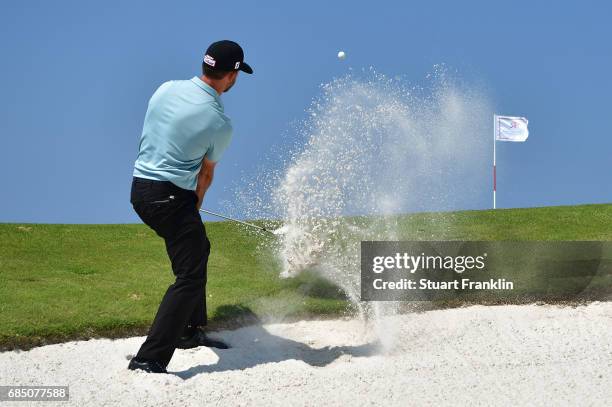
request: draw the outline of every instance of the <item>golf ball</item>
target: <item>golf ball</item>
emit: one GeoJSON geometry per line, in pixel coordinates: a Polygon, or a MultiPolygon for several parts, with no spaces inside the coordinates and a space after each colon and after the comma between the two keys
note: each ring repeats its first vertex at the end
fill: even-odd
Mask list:
{"type": "Polygon", "coordinates": [[[343,60],[346,58],[346,55],[344,51],[339,51],[337,55],[338,59],[343,60]]]}

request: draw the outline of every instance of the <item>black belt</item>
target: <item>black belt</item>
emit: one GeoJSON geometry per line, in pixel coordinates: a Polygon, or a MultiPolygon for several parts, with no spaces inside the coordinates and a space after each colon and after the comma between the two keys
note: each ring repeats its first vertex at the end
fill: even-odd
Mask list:
{"type": "Polygon", "coordinates": [[[173,182],[167,181],[163,181],[148,179],[136,177],[133,177],[133,181],[136,183],[145,184],[155,184],[173,186],[177,186],[172,183],[173,182]]]}
{"type": "MultiPolygon", "coordinates": [[[[133,177],[133,184],[147,185],[146,189],[153,190],[174,195],[178,198],[194,199],[197,203],[198,198],[195,191],[184,189],[169,181],[163,181],[147,179],[137,177],[133,177]]],[[[131,196],[131,203],[141,201],[139,198],[139,193],[132,189],[131,196]]]]}

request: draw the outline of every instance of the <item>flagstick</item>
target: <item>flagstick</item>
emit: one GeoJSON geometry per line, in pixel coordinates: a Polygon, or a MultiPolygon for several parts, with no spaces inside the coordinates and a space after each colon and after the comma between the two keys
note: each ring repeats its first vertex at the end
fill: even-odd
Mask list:
{"type": "Polygon", "coordinates": [[[493,209],[496,209],[496,127],[497,123],[496,116],[494,113],[494,125],[493,129],[494,137],[493,160],[493,209]]]}

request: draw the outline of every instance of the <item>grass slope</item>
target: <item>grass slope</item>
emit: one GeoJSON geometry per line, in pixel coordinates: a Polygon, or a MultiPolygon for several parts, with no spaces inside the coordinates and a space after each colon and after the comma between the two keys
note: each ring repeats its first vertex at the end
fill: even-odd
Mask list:
{"type": "MultiPolygon", "coordinates": [[[[173,280],[163,241],[144,225],[70,225],[0,224],[0,349],[30,346],[50,342],[97,336],[116,336],[145,333],[167,287],[173,280]]],[[[280,281],[278,266],[270,253],[262,252],[258,246],[262,238],[245,232],[234,224],[225,221],[205,224],[212,244],[208,276],[208,314],[213,326],[225,325],[242,317],[272,315],[276,318],[312,315],[337,314],[347,310],[345,298],[335,287],[307,273],[296,279],[280,281]]],[[[413,214],[401,217],[402,239],[410,240],[612,240],[612,204],[503,210],[413,214]]]]}

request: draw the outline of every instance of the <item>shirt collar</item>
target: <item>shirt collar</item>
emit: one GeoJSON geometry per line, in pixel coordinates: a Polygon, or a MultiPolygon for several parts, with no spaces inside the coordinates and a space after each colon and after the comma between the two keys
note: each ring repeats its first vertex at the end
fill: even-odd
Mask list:
{"type": "Polygon", "coordinates": [[[197,76],[194,76],[191,80],[191,81],[206,92],[213,96],[218,103],[222,105],[222,103],[219,95],[216,90],[209,85],[203,81],[197,76]]]}

